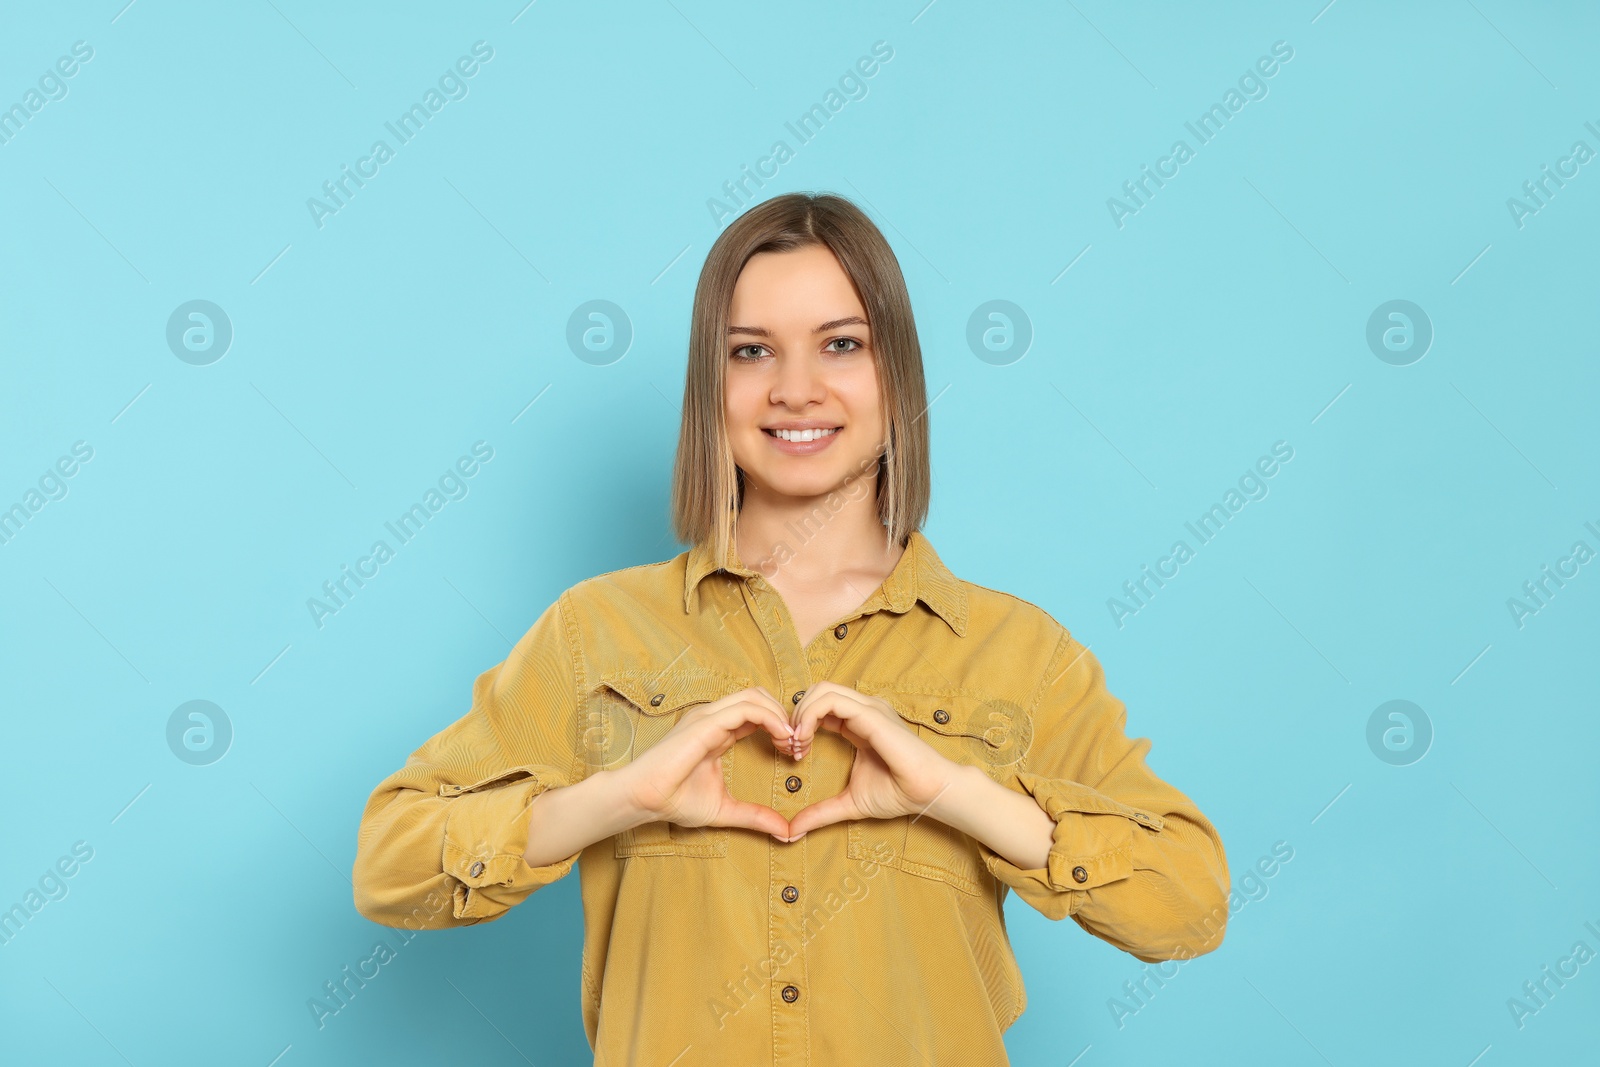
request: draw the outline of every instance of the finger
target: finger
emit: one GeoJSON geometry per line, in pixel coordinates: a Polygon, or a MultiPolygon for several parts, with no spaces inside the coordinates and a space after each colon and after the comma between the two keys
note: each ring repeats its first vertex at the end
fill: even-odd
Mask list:
{"type": "Polygon", "coordinates": [[[773,735],[773,746],[780,751],[791,752],[792,737],[788,732],[788,724],[780,720],[775,724],[764,719],[743,722],[723,733],[717,720],[711,720],[704,737],[710,738],[710,747],[703,750],[706,755],[720,757],[726,754],[736,742],[753,733],[764,730],[773,735]],[[772,732],[779,727],[784,731],[781,735],[772,732]]]}
{"type": "Polygon", "coordinates": [[[708,751],[708,755],[722,756],[738,741],[761,728],[759,724],[750,722],[745,722],[723,735],[708,751]]]}
{"type": "Polygon", "coordinates": [[[776,746],[781,750],[793,754],[792,724],[788,709],[764,687],[757,686],[743,691],[752,701],[771,710],[781,722],[791,728],[782,736],[774,735],[776,746]]]}
{"type": "Polygon", "coordinates": [[[757,729],[765,729],[772,737],[774,742],[786,748],[792,741],[793,729],[777,709],[750,702],[742,702],[731,705],[705,719],[713,733],[728,734],[740,729],[739,738],[757,729]]]}
{"type": "Polygon", "coordinates": [[[791,832],[788,821],[771,807],[725,797],[715,821],[708,825],[741,827],[759,831],[775,837],[788,838],[791,832]]]}
{"type": "Polygon", "coordinates": [[[851,690],[840,687],[830,687],[808,692],[798,705],[795,721],[795,743],[802,755],[807,749],[823,717],[830,714],[837,716],[841,720],[859,719],[862,714],[871,712],[871,707],[863,701],[851,690]]]}
{"type": "Polygon", "coordinates": [[[768,695],[756,689],[752,688],[737,692],[711,702],[698,705],[684,716],[685,721],[717,717],[729,709],[743,706],[760,708],[771,712],[786,721],[782,707],[768,695]]]}
{"type": "Polygon", "coordinates": [[[683,766],[684,771],[708,757],[720,758],[728,752],[736,742],[761,729],[773,735],[774,744],[787,746],[790,738],[788,725],[773,712],[748,704],[731,706],[714,715],[704,715],[692,720],[686,717],[669,734],[680,739],[674,744],[673,767],[683,766]]]}
{"type": "Polygon", "coordinates": [[[758,697],[763,701],[769,703],[775,710],[783,711],[781,702],[765,686],[753,686],[741,692],[752,698],[758,697]]]}
{"type": "Polygon", "coordinates": [[[754,703],[782,714],[783,708],[775,698],[763,688],[751,687],[731,694],[715,701],[697,706],[690,714],[701,717],[719,712],[725,708],[741,703],[754,703]]]}
{"type": "MultiPolygon", "coordinates": [[[[754,687],[743,691],[749,701],[768,709],[783,723],[792,726],[787,710],[772,694],[762,687],[754,687]]],[[[774,736],[779,748],[785,751],[792,751],[792,730],[783,737],[774,736]]]]}
{"type": "Polygon", "coordinates": [[[859,819],[861,815],[854,802],[847,794],[841,793],[809,805],[801,809],[788,823],[791,841],[810,830],[844,821],[859,819]]]}
{"type": "Polygon", "coordinates": [[[814,683],[806,688],[805,695],[793,707],[793,721],[798,721],[799,714],[805,707],[829,694],[850,694],[856,692],[852,689],[831,681],[820,681],[814,683]]]}

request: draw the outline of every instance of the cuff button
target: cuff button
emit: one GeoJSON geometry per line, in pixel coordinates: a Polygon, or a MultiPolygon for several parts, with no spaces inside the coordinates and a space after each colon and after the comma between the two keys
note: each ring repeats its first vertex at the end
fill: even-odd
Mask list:
{"type": "Polygon", "coordinates": [[[1082,866],[1077,866],[1073,868],[1071,873],[1074,880],[1079,883],[1085,883],[1088,879],[1088,871],[1082,866]]]}
{"type": "Polygon", "coordinates": [[[478,877],[483,873],[485,866],[482,861],[475,861],[469,869],[469,876],[474,877],[478,877]]]}

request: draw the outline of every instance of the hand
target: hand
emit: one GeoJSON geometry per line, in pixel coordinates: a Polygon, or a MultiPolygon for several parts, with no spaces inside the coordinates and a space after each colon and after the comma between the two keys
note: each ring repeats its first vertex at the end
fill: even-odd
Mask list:
{"type": "Polygon", "coordinates": [[[793,732],[779,703],[765,688],[757,687],[742,690],[714,702],[694,707],[655,745],[619,772],[626,782],[630,799],[645,816],[640,822],[665,821],[686,827],[735,826],[757,830],[787,840],[791,832],[788,821],[771,807],[733,799],[725,787],[721,758],[736,742],[761,728],[768,731],[781,751],[791,751],[793,732]]]}
{"type": "Polygon", "coordinates": [[[923,814],[949,786],[960,767],[921,740],[888,703],[834,682],[819,682],[808,690],[795,709],[794,748],[803,759],[818,728],[842,734],[857,750],[846,787],[841,793],[802,808],[789,822],[789,841],[810,830],[842,821],[869,818],[893,818],[905,814],[923,814]]]}

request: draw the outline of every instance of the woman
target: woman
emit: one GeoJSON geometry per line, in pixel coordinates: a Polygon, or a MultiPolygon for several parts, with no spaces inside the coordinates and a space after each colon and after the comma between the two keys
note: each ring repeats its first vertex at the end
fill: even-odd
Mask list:
{"type": "Polygon", "coordinates": [[[587,1036],[600,1064],[1005,1064],[1003,1032],[1025,1008],[1025,991],[1007,936],[1002,905],[1009,889],[1051,919],[1065,918],[1145,962],[1194,957],[1221,943],[1230,885],[1220,836],[1189,799],[1146,768],[1149,740],[1125,737],[1123,705],[1107,693],[1098,663],[1055,619],[1027,601],[954,578],[919,531],[929,505],[929,448],[921,355],[906,288],[888,242],[859,209],[839,196],[786,194],[753,207],[718,237],[697,283],[672,504],[674,530],[692,548],[669,561],[614,571],[574,585],[545,610],[504,662],[477,677],[470,712],[426,743],[373,792],[362,819],[354,877],[357,910],[385,925],[437,928],[491,921],[579,863],[585,925],[581,999],[587,1036]]]}

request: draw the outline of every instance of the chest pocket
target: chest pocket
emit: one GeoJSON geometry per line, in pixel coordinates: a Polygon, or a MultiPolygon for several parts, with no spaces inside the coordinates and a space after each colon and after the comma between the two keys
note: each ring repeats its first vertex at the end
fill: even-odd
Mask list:
{"type": "MultiPolygon", "coordinates": [[[[596,770],[615,769],[632,762],[662,740],[689,709],[749,687],[750,680],[703,667],[681,666],[664,669],[626,668],[600,674],[579,722],[584,759],[596,770]]],[[[617,857],[678,855],[716,858],[726,854],[729,831],[728,827],[699,828],[682,827],[662,821],[644,824],[615,834],[615,853],[617,857]]],[[[732,790],[733,774],[731,751],[723,760],[724,781],[732,790]]]]}
{"type": "MultiPolygon", "coordinates": [[[[902,684],[861,681],[854,686],[861,692],[887,701],[922,740],[953,762],[977,767],[998,781],[1007,767],[1025,756],[1031,739],[1031,718],[1020,705],[973,691],[951,687],[912,688],[902,684]]],[[[926,813],[885,820],[861,820],[849,823],[847,854],[850,858],[892,855],[889,865],[914,875],[941,880],[968,894],[980,894],[989,878],[974,838],[939,821],[937,804],[926,813]]]]}

